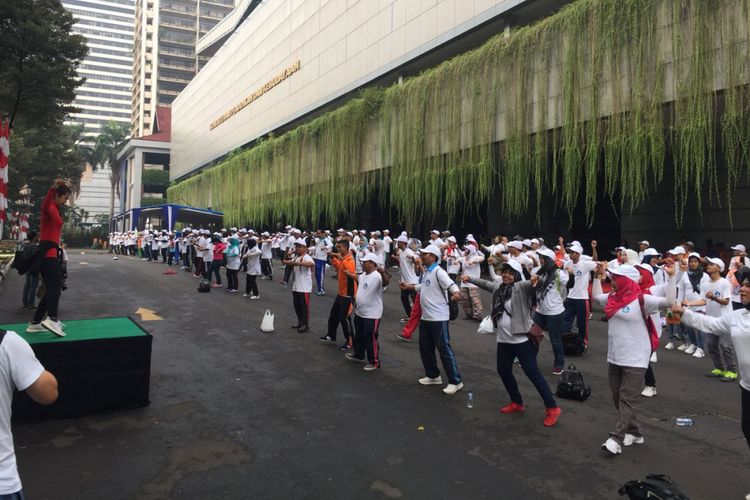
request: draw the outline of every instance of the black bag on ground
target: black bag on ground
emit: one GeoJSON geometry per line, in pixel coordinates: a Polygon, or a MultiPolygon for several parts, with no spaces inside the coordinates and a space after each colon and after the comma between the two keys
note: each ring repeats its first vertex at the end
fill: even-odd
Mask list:
{"type": "Polygon", "coordinates": [[[645,480],[636,480],[630,481],[623,486],[618,492],[620,496],[628,495],[628,499],[635,500],[657,499],[660,500],[689,500],[687,496],[680,492],[668,476],[659,474],[649,474],[645,480]]]}
{"type": "Polygon", "coordinates": [[[211,291],[210,281],[204,278],[202,278],[199,283],[198,288],[198,292],[203,293],[207,293],[211,291]]]}
{"type": "Polygon", "coordinates": [[[556,390],[555,395],[561,398],[582,401],[586,400],[591,394],[591,390],[590,386],[585,384],[582,374],[572,363],[563,373],[558,383],[556,390]]]}
{"type": "Polygon", "coordinates": [[[17,270],[20,275],[23,275],[30,270],[31,267],[38,254],[38,245],[24,245],[22,249],[16,251],[13,261],[12,267],[17,270]]]}
{"type": "Polygon", "coordinates": [[[578,333],[574,332],[568,332],[563,334],[561,338],[564,350],[564,354],[567,356],[580,356],[584,354],[585,350],[585,346],[583,341],[580,337],[578,333]]]}

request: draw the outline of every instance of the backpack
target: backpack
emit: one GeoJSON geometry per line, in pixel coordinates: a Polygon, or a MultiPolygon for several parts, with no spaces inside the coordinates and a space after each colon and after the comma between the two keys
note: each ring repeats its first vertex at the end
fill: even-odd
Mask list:
{"type": "Polygon", "coordinates": [[[632,500],[644,500],[648,499],[667,500],[689,500],[687,496],[680,492],[668,476],[660,474],[649,474],[644,481],[636,480],[627,482],[618,492],[620,496],[628,495],[628,498],[632,500]]]}
{"type": "Polygon", "coordinates": [[[201,293],[207,293],[211,291],[210,281],[208,279],[202,278],[198,286],[197,290],[201,293]]]}
{"type": "Polygon", "coordinates": [[[591,390],[590,386],[585,384],[582,374],[572,363],[563,373],[558,383],[556,390],[555,395],[562,398],[583,401],[587,399],[591,394],[591,390]]]}
{"type": "Polygon", "coordinates": [[[580,356],[584,354],[585,350],[585,345],[583,341],[580,337],[578,333],[574,332],[567,332],[562,335],[561,338],[564,350],[565,356],[580,356]]]}

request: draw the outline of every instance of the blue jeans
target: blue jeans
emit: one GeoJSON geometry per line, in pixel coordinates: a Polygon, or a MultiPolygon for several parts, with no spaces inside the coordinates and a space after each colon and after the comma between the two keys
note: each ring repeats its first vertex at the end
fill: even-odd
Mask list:
{"type": "Polygon", "coordinates": [[[697,348],[704,349],[705,345],[705,336],[703,332],[694,328],[683,325],[686,333],[691,344],[695,345],[697,348]]]}
{"type": "Polygon", "coordinates": [[[553,408],[557,405],[550,387],[538,368],[536,358],[538,349],[530,340],[517,344],[497,342],[497,371],[512,402],[523,405],[523,400],[519,390],[517,382],[512,372],[514,358],[517,357],[524,372],[535,387],[542,398],[546,408],[553,408]]]}
{"type": "Polygon", "coordinates": [[[554,355],[554,368],[564,369],[564,350],[561,338],[563,320],[565,312],[555,315],[544,315],[534,311],[533,320],[539,327],[548,332],[552,346],[554,355]]]}
{"type": "Polygon", "coordinates": [[[678,340],[680,341],[684,340],[684,326],[681,324],[667,324],[668,337],[670,341],[678,340]]]}
{"type": "Polygon", "coordinates": [[[449,383],[457,385],[461,382],[461,376],[459,372],[455,355],[450,344],[448,325],[448,321],[434,321],[420,320],[419,327],[419,346],[421,359],[424,367],[426,376],[432,378],[440,376],[435,353],[436,347],[440,355],[443,367],[446,373],[449,383]]]}
{"type": "Polygon", "coordinates": [[[324,275],[326,260],[314,259],[315,267],[315,275],[317,287],[317,292],[325,292],[324,285],[324,275]]]}
{"type": "Polygon", "coordinates": [[[39,273],[26,272],[26,279],[23,291],[23,306],[34,306],[39,279],[39,273]]]}
{"type": "Polygon", "coordinates": [[[0,500],[24,500],[25,498],[23,492],[23,490],[19,490],[18,492],[12,494],[0,495],[0,500]]]}

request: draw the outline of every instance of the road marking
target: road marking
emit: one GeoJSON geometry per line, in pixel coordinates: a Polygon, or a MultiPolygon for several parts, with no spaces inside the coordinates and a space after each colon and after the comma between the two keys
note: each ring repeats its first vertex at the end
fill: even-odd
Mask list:
{"type": "Polygon", "coordinates": [[[154,311],[144,308],[138,308],[135,313],[140,315],[142,321],[154,321],[163,320],[163,318],[157,315],[154,311]]]}

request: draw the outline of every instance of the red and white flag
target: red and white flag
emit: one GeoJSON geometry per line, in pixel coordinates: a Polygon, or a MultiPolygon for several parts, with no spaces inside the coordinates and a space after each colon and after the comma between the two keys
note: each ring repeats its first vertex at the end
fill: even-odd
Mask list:
{"type": "Polygon", "coordinates": [[[7,221],[6,212],[8,205],[7,199],[8,193],[8,159],[10,151],[9,148],[9,138],[10,132],[9,123],[4,121],[0,121],[0,221],[7,221]]]}

